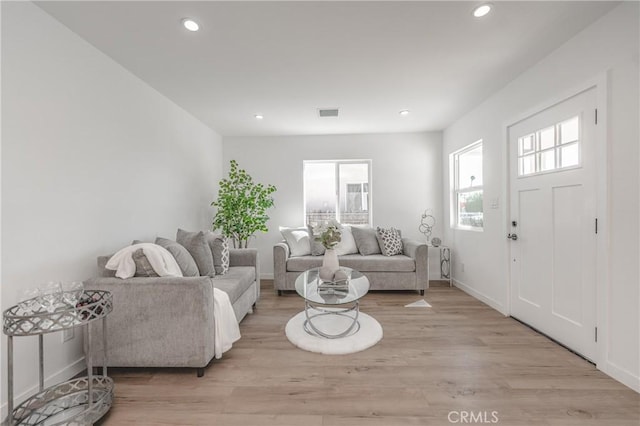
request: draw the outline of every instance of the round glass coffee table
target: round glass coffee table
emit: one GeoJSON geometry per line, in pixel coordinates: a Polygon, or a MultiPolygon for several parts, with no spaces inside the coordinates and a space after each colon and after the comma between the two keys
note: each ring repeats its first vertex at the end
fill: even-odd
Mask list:
{"type": "Polygon", "coordinates": [[[356,333],[360,327],[358,320],[359,310],[359,299],[366,295],[370,286],[369,281],[361,272],[345,267],[339,268],[346,273],[348,279],[344,282],[333,284],[323,282],[319,276],[319,268],[314,268],[306,271],[299,275],[295,282],[295,287],[298,294],[305,299],[305,310],[306,320],[303,325],[305,331],[310,334],[330,339],[342,338],[356,333]],[[350,319],[345,330],[335,333],[321,330],[317,323],[319,319],[328,316],[340,316],[350,319]]]}

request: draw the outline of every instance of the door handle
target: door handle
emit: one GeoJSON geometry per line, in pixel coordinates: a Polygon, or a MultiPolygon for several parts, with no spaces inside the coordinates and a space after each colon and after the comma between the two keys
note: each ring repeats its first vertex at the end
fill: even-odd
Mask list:
{"type": "Polygon", "coordinates": [[[509,233],[511,234],[508,234],[507,238],[515,241],[515,240],[519,239],[518,238],[517,234],[513,233],[514,234],[509,233]]]}

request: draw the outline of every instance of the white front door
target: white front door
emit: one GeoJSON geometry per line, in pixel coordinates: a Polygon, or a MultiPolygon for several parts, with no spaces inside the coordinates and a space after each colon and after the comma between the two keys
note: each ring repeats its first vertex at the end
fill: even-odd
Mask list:
{"type": "Polygon", "coordinates": [[[595,163],[596,89],[592,88],[508,127],[510,178],[510,262],[510,300],[512,316],[535,328],[592,361],[596,353],[596,206],[595,163]]]}

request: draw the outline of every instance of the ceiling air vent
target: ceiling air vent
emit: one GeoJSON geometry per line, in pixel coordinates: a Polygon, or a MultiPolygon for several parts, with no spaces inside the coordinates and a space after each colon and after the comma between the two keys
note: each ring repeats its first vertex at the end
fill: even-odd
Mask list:
{"type": "Polygon", "coordinates": [[[319,117],[338,117],[339,112],[338,108],[332,108],[328,109],[318,109],[319,117]]]}

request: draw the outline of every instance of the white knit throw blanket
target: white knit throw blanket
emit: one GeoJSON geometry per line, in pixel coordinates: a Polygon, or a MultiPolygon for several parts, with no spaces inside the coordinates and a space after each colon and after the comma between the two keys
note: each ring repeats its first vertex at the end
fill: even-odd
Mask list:
{"type": "Polygon", "coordinates": [[[161,246],[150,243],[142,243],[125,247],[114,254],[109,260],[104,268],[116,271],[116,277],[124,279],[129,278],[134,276],[136,272],[136,265],[133,259],[133,253],[139,249],[142,249],[150,264],[154,271],[160,276],[167,276],[182,277],[183,275],[175,259],[168,250],[161,246]]]}
{"type": "Polygon", "coordinates": [[[231,349],[233,343],[241,338],[238,323],[227,293],[214,287],[214,318],[215,322],[214,339],[214,355],[216,359],[220,359],[223,353],[231,349]]]}

